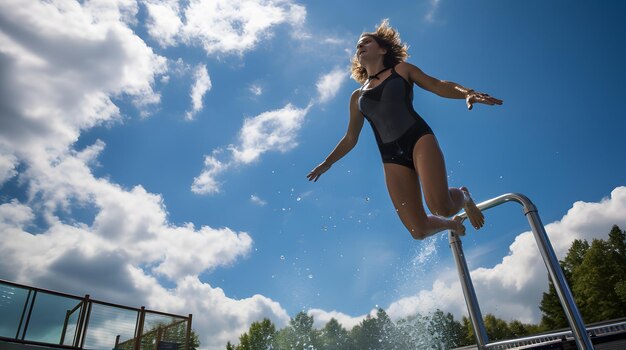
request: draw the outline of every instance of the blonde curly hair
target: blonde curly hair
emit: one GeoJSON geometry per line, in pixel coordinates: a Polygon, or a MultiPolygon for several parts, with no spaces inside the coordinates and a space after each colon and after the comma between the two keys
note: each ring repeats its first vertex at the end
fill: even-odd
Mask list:
{"type": "MultiPolygon", "coordinates": [[[[380,46],[388,50],[383,59],[383,65],[386,67],[393,67],[399,63],[405,61],[409,56],[407,43],[402,43],[398,31],[390,26],[388,19],[384,19],[376,28],[374,32],[363,32],[360,37],[369,36],[373,38],[378,44],[380,46]]],[[[361,66],[355,53],[352,59],[351,72],[352,70],[352,78],[361,84],[365,83],[368,77],[368,74],[365,68],[361,66]]]]}

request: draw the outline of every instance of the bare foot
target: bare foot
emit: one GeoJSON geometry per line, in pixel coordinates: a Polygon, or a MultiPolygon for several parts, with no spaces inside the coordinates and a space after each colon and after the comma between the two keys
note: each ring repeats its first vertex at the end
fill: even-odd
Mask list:
{"type": "Polygon", "coordinates": [[[474,228],[479,229],[483,226],[485,221],[483,213],[478,209],[476,205],[472,199],[468,190],[466,187],[460,187],[460,189],[464,195],[464,208],[468,218],[470,222],[474,228]]]}
{"type": "Polygon", "coordinates": [[[459,216],[455,216],[452,220],[452,224],[451,231],[452,231],[460,236],[464,236],[465,234],[465,227],[462,223],[464,219],[459,216]]]}

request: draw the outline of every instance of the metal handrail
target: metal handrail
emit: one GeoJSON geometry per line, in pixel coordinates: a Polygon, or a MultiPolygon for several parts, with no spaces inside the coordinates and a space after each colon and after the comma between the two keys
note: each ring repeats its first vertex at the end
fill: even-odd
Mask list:
{"type": "Polygon", "coordinates": [[[37,345],[52,347],[63,349],[83,349],[85,345],[85,341],[91,316],[91,309],[94,304],[110,307],[122,310],[136,311],[138,315],[135,332],[134,339],[141,339],[143,330],[143,322],[145,318],[145,314],[174,317],[181,320],[180,322],[187,322],[187,329],[185,343],[185,349],[189,349],[190,343],[192,315],[185,316],[147,309],[145,307],[137,308],[91,299],[88,294],[83,297],[41,288],[38,288],[0,279],[0,286],[4,285],[9,287],[23,290],[28,292],[19,320],[19,324],[15,337],[7,337],[0,334],[0,340],[8,342],[37,345]],[[46,294],[69,299],[77,300],[78,304],[71,310],[67,310],[66,313],[59,344],[39,341],[27,340],[26,337],[34,307],[36,298],[39,293],[46,294]],[[64,345],[69,316],[75,311],[79,311],[79,313],[74,336],[72,340],[72,345],[64,345]],[[139,318],[140,314],[144,317],[139,318]]]}
{"type": "MultiPolygon", "coordinates": [[[[582,350],[590,350],[594,348],[579,311],[576,305],[571,292],[540,218],[536,207],[525,195],[517,193],[509,193],[477,204],[478,209],[483,211],[508,202],[516,202],[522,205],[524,214],[527,218],[550,277],[554,284],[558,296],[565,313],[578,348],[582,350]]],[[[463,251],[460,236],[453,231],[449,231],[449,241],[456,263],[470,317],[474,330],[479,349],[487,349],[496,345],[496,343],[489,343],[486,330],[465,257],[463,251]]],[[[464,212],[459,215],[463,220],[467,219],[467,214],[464,212]]]]}

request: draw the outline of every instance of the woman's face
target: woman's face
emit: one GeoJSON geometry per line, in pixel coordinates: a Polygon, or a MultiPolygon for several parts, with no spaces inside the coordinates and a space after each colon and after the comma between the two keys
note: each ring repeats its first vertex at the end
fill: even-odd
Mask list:
{"type": "Polygon", "coordinates": [[[356,45],[356,53],[359,63],[363,63],[363,60],[370,60],[375,59],[379,56],[384,56],[386,50],[379,45],[375,39],[371,36],[367,35],[362,35],[356,45]]]}

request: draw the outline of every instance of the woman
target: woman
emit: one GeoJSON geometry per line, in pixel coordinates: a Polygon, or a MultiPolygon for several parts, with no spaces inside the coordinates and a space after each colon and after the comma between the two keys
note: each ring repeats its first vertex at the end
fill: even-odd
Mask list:
{"type": "Polygon", "coordinates": [[[413,65],[406,62],[408,47],[401,42],[398,32],[385,20],[371,33],[362,33],[356,47],[356,53],[352,61],[352,77],[363,86],[353,92],[350,101],[350,118],[347,132],[327,158],[307,175],[309,181],[315,181],[335,163],[349,152],[356,145],[365,117],[370,122],[383,160],[385,179],[391,199],[402,222],[414,238],[421,240],[442,230],[449,229],[464,235],[465,229],[459,217],[449,218],[464,209],[471,224],[478,230],[484,225],[484,217],[473,201],[466,187],[449,188],[443,155],[433,131],[412,107],[413,84],[445,98],[465,99],[469,110],[476,103],[501,105],[502,101],[486,94],[477,92],[452,82],[442,81],[429,76],[413,65]],[[422,202],[422,192],[428,207],[433,215],[427,215],[422,202]]]}

